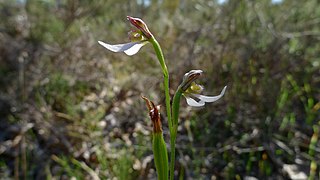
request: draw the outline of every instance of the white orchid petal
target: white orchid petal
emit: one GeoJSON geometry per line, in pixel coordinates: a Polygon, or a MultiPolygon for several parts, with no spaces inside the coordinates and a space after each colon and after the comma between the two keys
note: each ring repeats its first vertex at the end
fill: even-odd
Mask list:
{"type": "Polygon", "coordinates": [[[225,86],[221,92],[220,95],[216,96],[208,96],[196,94],[192,94],[193,96],[201,100],[201,101],[208,102],[214,102],[220,99],[225,93],[227,86],[225,86]]]}
{"type": "Polygon", "coordinates": [[[141,48],[142,47],[149,42],[147,41],[142,41],[139,43],[134,45],[130,48],[129,49],[124,51],[126,54],[130,56],[136,54],[141,48]]]}
{"type": "Polygon", "coordinates": [[[201,101],[198,102],[193,99],[192,98],[185,95],[184,96],[186,99],[187,104],[193,107],[200,107],[205,105],[205,102],[201,101]]]}
{"type": "Polygon", "coordinates": [[[130,56],[135,54],[139,51],[141,47],[147,43],[147,41],[142,41],[132,42],[124,44],[119,44],[113,45],[105,43],[101,41],[98,41],[98,43],[107,49],[114,52],[124,52],[128,55],[130,55],[130,56]]]}

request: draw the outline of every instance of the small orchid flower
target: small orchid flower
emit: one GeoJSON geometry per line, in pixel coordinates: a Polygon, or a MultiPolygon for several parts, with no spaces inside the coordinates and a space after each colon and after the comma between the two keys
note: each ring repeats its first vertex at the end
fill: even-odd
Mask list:
{"type": "Polygon", "coordinates": [[[141,48],[142,47],[149,42],[148,40],[153,37],[147,26],[141,19],[128,16],[127,17],[131,24],[137,28],[137,30],[133,30],[128,33],[129,38],[131,42],[123,44],[119,44],[113,45],[100,41],[98,41],[98,43],[107,49],[114,52],[123,52],[130,56],[136,54],[141,48]]]}
{"type": "Polygon", "coordinates": [[[194,81],[202,74],[202,71],[200,70],[192,70],[190,71],[184,75],[183,81],[180,86],[183,92],[183,95],[186,99],[187,104],[194,107],[199,107],[204,106],[206,102],[214,102],[220,99],[224,94],[226,90],[227,86],[225,86],[219,95],[215,96],[207,96],[199,94],[203,91],[204,87],[200,85],[195,83],[194,81]]]}

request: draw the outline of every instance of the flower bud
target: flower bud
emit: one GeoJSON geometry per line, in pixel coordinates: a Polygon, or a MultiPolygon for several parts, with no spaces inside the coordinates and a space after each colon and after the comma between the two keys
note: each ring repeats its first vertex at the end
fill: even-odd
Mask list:
{"type": "Polygon", "coordinates": [[[140,96],[146,101],[147,106],[149,110],[149,115],[151,120],[153,124],[153,131],[154,133],[158,133],[162,132],[162,127],[160,115],[160,105],[156,106],[155,107],[154,103],[145,97],[144,96],[140,96]]]}
{"type": "Polygon", "coordinates": [[[156,168],[158,176],[158,179],[162,180],[166,180],[169,179],[168,176],[168,156],[166,143],[165,143],[162,131],[161,124],[160,116],[159,109],[160,111],[160,106],[155,106],[154,103],[145,97],[141,96],[146,102],[149,112],[150,117],[153,123],[153,135],[152,146],[154,157],[154,161],[156,168]]]}

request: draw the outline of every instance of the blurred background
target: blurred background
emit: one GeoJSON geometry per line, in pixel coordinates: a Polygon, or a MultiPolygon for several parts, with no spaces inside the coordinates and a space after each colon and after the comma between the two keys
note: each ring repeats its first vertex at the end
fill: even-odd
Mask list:
{"type": "Polygon", "coordinates": [[[205,95],[217,95],[226,84],[228,88],[224,97],[216,103],[207,104],[204,108],[190,108],[182,98],[180,124],[177,142],[176,179],[318,179],[320,162],[319,124],[320,112],[320,5],[318,0],[299,1],[281,0],[138,0],[134,1],[116,0],[0,0],[0,179],[156,179],[151,146],[151,133],[152,127],[145,104],[139,95],[144,95],[162,106],[164,136],[169,143],[162,81],[162,72],[151,45],[144,46],[138,54],[130,57],[122,53],[112,53],[98,44],[98,39],[112,44],[130,42],[126,34],[132,27],[126,19],[127,15],[143,18],[162,46],[170,73],[172,95],[186,72],[192,69],[201,69],[206,73],[197,81],[205,86],[205,95]]]}

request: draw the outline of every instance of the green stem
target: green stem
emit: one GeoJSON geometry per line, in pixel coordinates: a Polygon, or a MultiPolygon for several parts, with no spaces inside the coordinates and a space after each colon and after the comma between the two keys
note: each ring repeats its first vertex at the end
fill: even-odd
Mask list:
{"type": "Polygon", "coordinates": [[[174,172],[175,150],[175,145],[177,132],[178,124],[179,111],[180,107],[180,102],[181,96],[183,92],[181,89],[181,87],[179,86],[173,98],[172,110],[172,114],[173,130],[169,133],[171,134],[170,139],[171,154],[170,159],[171,163],[170,164],[170,180],[173,180],[174,178],[174,172]]]}
{"type": "Polygon", "coordinates": [[[174,175],[175,161],[175,146],[176,136],[176,132],[177,128],[175,126],[173,127],[175,130],[169,134],[171,135],[170,138],[170,147],[171,151],[170,156],[170,171],[169,169],[170,175],[170,180],[173,180],[174,179],[174,175]]]}
{"type": "Polygon", "coordinates": [[[173,96],[172,112],[173,125],[179,126],[178,125],[179,112],[180,106],[180,100],[183,92],[180,86],[179,86],[175,93],[174,98],[173,96]]]}
{"type": "Polygon", "coordinates": [[[164,57],[161,49],[160,45],[154,37],[151,37],[149,41],[151,42],[153,46],[160,64],[163,72],[164,77],[164,81],[165,99],[166,107],[168,123],[169,125],[169,130],[172,131],[171,111],[170,99],[169,86],[169,75],[167,67],[165,63],[164,57]]]}
{"type": "Polygon", "coordinates": [[[174,178],[175,157],[175,146],[177,131],[178,126],[178,122],[180,103],[180,99],[183,92],[182,91],[180,85],[178,88],[173,98],[172,111],[171,113],[171,109],[170,101],[169,86],[169,75],[167,67],[165,63],[164,57],[160,46],[156,39],[153,37],[148,40],[152,43],[152,44],[155,50],[158,59],[162,69],[164,77],[164,84],[165,94],[166,108],[169,127],[170,133],[170,147],[171,151],[170,162],[170,179],[173,180],[174,178]],[[171,115],[172,112],[172,117],[171,115]]]}
{"type": "Polygon", "coordinates": [[[170,136],[170,147],[171,151],[170,162],[170,179],[173,180],[174,176],[175,156],[175,144],[177,127],[173,126],[173,124],[171,114],[170,94],[169,91],[169,75],[168,71],[160,45],[154,37],[153,37],[148,40],[152,43],[152,44],[154,48],[158,59],[162,69],[164,77],[164,83],[165,97],[166,109],[168,122],[169,126],[170,136]]]}

